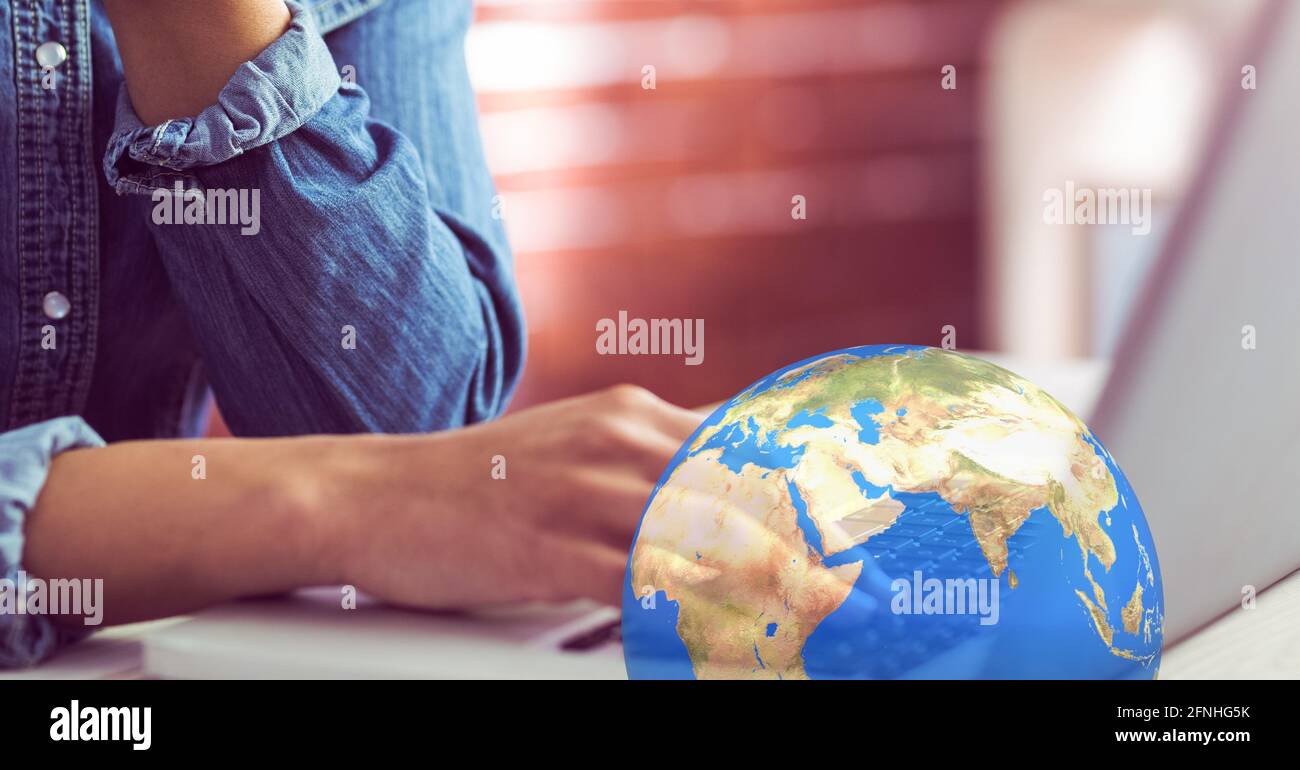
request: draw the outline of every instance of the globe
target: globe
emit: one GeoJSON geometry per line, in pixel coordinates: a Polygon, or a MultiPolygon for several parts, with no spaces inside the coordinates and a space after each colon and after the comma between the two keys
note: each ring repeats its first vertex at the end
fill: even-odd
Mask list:
{"type": "Polygon", "coordinates": [[[759,380],[719,407],[679,450],[661,477],[642,515],[624,579],[622,622],[625,662],[630,678],[884,679],[891,678],[1155,678],[1159,667],[1163,621],[1161,577],[1152,538],[1135,494],[1113,458],[1079,418],[1036,385],[996,365],[953,351],[904,344],[840,350],[796,363],[759,380]]]}

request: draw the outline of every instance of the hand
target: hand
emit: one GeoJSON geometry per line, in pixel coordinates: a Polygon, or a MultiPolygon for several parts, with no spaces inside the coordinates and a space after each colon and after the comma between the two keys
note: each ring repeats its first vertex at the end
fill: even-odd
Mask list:
{"type": "Polygon", "coordinates": [[[379,598],[399,604],[432,608],[462,607],[525,600],[558,601],[586,597],[617,605],[620,598],[629,548],[651,490],[677,450],[701,422],[701,415],[666,403],[642,388],[622,386],[525,410],[490,423],[441,434],[358,440],[375,446],[365,483],[343,481],[342,496],[362,487],[369,498],[348,519],[343,570],[346,581],[379,598]],[[504,478],[492,477],[497,455],[504,460],[504,478]]]}

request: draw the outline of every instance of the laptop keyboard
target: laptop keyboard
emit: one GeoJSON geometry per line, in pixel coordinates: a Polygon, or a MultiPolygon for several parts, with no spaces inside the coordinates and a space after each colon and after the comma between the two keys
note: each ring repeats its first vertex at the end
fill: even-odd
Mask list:
{"type": "MultiPolygon", "coordinates": [[[[925,578],[949,579],[992,578],[992,570],[972,534],[967,517],[910,507],[883,533],[869,539],[864,546],[873,557],[878,568],[890,578],[912,579],[913,571],[919,570],[925,578]]],[[[889,650],[888,654],[870,656],[867,660],[857,661],[855,667],[858,674],[873,678],[896,678],[973,638],[980,627],[976,617],[969,615],[932,615],[918,616],[896,615],[886,610],[870,623],[863,640],[868,649],[889,650]]],[[[1007,542],[1009,564],[1013,563],[1041,537],[1042,524],[1025,521],[1007,542]]]]}

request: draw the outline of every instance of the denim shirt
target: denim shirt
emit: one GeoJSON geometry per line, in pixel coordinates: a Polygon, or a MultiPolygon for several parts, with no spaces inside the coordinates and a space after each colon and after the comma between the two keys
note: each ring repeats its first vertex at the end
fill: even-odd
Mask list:
{"type": "MultiPolygon", "coordinates": [[[[463,38],[472,14],[469,0],[304,0],[290,3],[291,29],[236,71],[213,105],[194,116],[145,126],[131,108],[113,35],[100,0],[10,0],[0,3],[0,147],[17,149],[0,157],[0,416],[0,573],[11,579],[21,568],[23,525],[57,451],[121,440],[196,435],[202,430],[210,390],[235,435],[433,431],[486,419],[502,411],[522,368],[525,337],[510,255],[485,164],[464,59],[463,38]],[[201,214],[231,200],[230,219],[186,224],[181,214],[197,199],[201,214]]],[[[0,614],[0,666],[35,663],[67,640],[40,616],[0,614]]]]}

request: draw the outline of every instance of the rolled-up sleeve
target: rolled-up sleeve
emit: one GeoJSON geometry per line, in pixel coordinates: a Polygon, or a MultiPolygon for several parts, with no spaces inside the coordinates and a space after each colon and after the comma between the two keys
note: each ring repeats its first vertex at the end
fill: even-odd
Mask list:
{"type": "MultiPolygon", "coordinates": [[[[193,117],[143,126],[123,88],[104,165],[107,181],[120,194],[143,194],[159,253],[174,291],[185,308],[226,422],[237,435],[428,431],[491,418],[505,407],[523,365],[523,319],[509,254],[443,199],[443,180],[429,178],[414,145],[396,129],[370,117],[369,99],[362,87],[341,78],[330,51],[305,8],[290,1],[291,28],[268,48],[236,71],[214,104],[193,117]],[[215,206],[230,214],[214,225],[215,206]]],[[[474,109],[467,85],[462,104],[474,109]]]]}
{"type": "Polygon", "coordinates": [[[343,84],[325,42],[311,30],[311,17],[295,5],[290,29],[255,60],[243,64],[219,94],[218,102],[195,117],[170,120],[156,126],[145,126],[135,113],[125,86],[119,93],[115,125],[104,164],[109,183],[119,192],[152,192],[159,187],[170,189],[177,180],[186,186],[201,187],[200,179],[184,170],[221,163],[287,135],[315,116],[343,84]]]}
{"type": "MultiPolygon", "coordinates": [[[[20,579],[24,541],[24,524],[46,480],[52,459],[61,452],[76,448],[104,446],[102,439],[80,417],[63,417],[0,434],[0,568],[10,600],[15,598],[12,592],[24,583],[20,579]]],[[[86,635],[87,631],[63,628],[51,622],[47,616],[19,612],[9,600],[0,605],[0,668],[28,666],[40,662],[66,644],[86,635]]]]}

